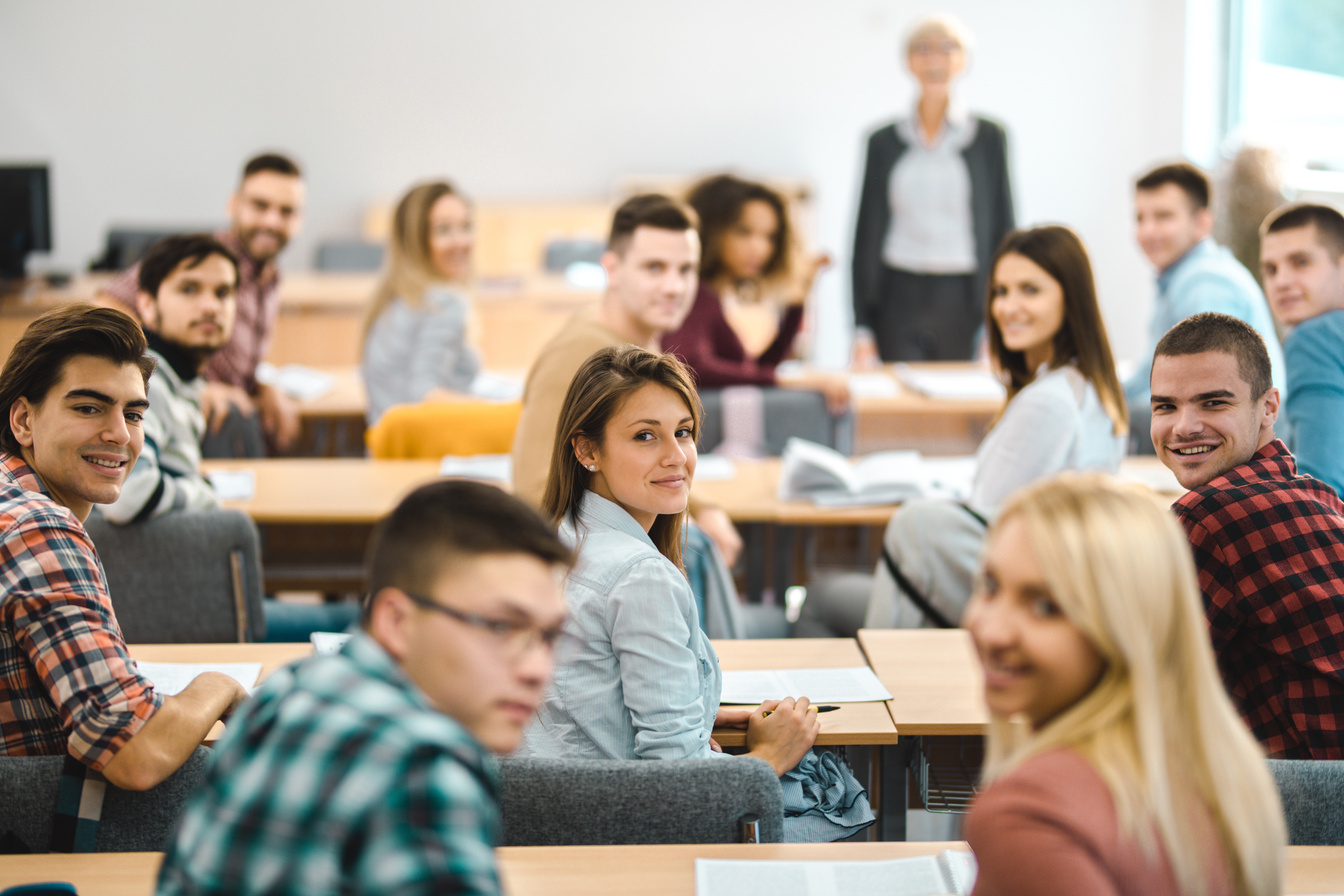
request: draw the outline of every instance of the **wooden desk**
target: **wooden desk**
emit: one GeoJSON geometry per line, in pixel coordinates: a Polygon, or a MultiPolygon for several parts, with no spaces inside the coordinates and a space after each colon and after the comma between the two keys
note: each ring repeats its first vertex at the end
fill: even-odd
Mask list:
{"type": "Polygon", "coordinates": [[[289,643],[216,643],[194,644],[138,644],[126,645],[131,656],[136,661],[163,663],[243,663],[260,662],[263,666],[257,682],[262,681],[279,668],[313,655],[312,645],[308,642],[289,643]]]}
{"type": "MultiPolygon", "coordinates": [[[[496,852],[505,891],[514,896],[590,896],[594,893],[637,893],[643,896],[694,896],[694,858],[782,860],[882,860],[937,853],[945,848],[966,849],[965,842],[848,842],[821,844],[579,846],[575,847],[500,847],[496,852]]],[[[74,884],[82,896],[152,896],[162,853],[105,853],[97,854],[0,855],[0,885],[8,886],[46,881],[65,881],[74,884]]],[[[1344,878],[1344,847],[1288,846],[1284,892],[1288,894],[1337,893],[1344,878]]]]}
{"type": "Polygon", "coordinates": [[[985,734],[989,719],[983,696],[983,678],[967,632],[960,629],[862,629],[858,635],[858,641],[871,667],[894,697],[886,704],[900,736],[985,734]]]}
{"type": "MultiPolygon", "coordinates": [[[[846,638],[829,639],[802,639],[714,640],[714,647],[723,670],[801,669],[806,668],[842,668],[868,665],[856,641],[846,638]]],[[[821,715],[822,728],[817,745],[875,745],[897,743],[897,732],[883,702],[841,704],[842,709],[821,715]]],[[[725,747],[745,746],[745,731],[740,729],[715,729],[714,738],[725,747]]],[[[777,696],[807,696],[781,694],[777,696]]]]}
{"type": "MultiPolygon", "coordinates": [[[[957,455],[974,453],[1003,404],[1002,399],[955,399],[931,398],[902,383],[889,365],[883,369],[896,383],[896,395],[882,397],[859,397],[854,400],[855,423],[853,452],[859,456],[879,450],[906,448],[919,450],[927,454],[957,455]]],[[[985,369],[983,365],[972,362],[926,362],[906,365],[917,371],[941,371],[956,372],[985,369]]]]}

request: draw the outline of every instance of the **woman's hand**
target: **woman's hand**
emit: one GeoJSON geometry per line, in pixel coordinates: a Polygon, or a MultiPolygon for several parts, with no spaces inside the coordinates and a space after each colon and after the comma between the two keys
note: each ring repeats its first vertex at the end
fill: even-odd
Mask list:
{"type": "Polygon", "coordinates": [[[764,709],[746,706],[721,706],[715,720],[715,727],[734,728],[744,729],[748,727],[749,720],[753,714],[758,714],[764,709]]]}
{"type": "Polygon", "coordinates": [[[847,378],[844,374],[815,371],[808,371],[798,376],[779,380],[778,385],[782,387],[820,392],[824,397],[829,413],[834,416],[840,416],[850,409],[850,395],[847,378]]]}
{"type": "Polygon", "coordinates": [[[851,367],[856,370],[868,370],[880,368],[882,364],[875,338],[869,333],[865,331],[856,334],[853,345],[851,367]]]}
{"type": "Polygon", "coordinates": [[[800,306],[804,304],[811,292],[816,276],[823,270],[831,266],[833,260],[827,252],[819,252],[810,254],[800,259],[795,265],[784,298],[785,306],[800,306]]]}
{"type": "Polygon", "coordinates": [[[763,759],[769,763],[779,776],[794,768],[814,743],[821,729],[819,716],[806,697],[787,698],[777,701],[766,701],[751,711],[747,728],[748,755],[763,759]]]}

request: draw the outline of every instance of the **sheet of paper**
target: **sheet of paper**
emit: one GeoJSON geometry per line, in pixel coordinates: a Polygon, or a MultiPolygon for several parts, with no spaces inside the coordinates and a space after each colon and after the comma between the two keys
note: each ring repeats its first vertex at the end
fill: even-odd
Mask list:
{"type": "Polygon", "coordinates": [[[470,385],[468,390],[472,395],[492,401],[504,402],[517,401],[522,397],[524,385],[520,378],[486,371],[480,371],[470,385]]]}
{"type": "Polygon", "coordinates": [[[511,469],[511,457],[507,455],[477,455],[464,457],[448,455],[442,458],[438,475],[448,477],[457,477],[481,480],[510,482],[512,478],[511,469]]]}
{"type": "Polygon", "coordinates": [[[758,704],[764,700],[806,696],[814,703],[868,702],[890,700],[892,696],[868,666],[842,668],[724,671],[721,703],[738,704],[758,704]]]}
{"type": "Polygon", "coordinates": [[[695,475],[695,481],[720,481],[731,480],[736,474],[736,469],[732,459],[728,457],[708,453],[699,455],[696,466],[695,475]]]}
{"type": "Polygon", "coordinates": [[[253,470],[217,470],[209,473],[208,478],[214,490],[221,501],[242,500],[250,500],[255,494],[255,476],[253,470]]]}
{"type": "Polygon", "coordinates": [[[220,672],[233,678],[250,691],[255,687],[262,668],[262,663],[174,663],[136,662],[139,673],[154,683],[156,691],[165,696],[176,696],[199,675],[209,671],[220,672]]]}
{"type": "Polygon", "coordinates": [[[859,894],[882,894],[886,896],[931,896],[948,893],[968,893],[974,882],[974,870],[968,880],[952,874],[950,881],[943,866],[957,863],[963,855],[966,861],[972,861],[969,853],[945,851],[938,856],[933,855],[870,861],[742,860],[709,859],[697,858],[695,862],[696,896],[855,896],[859,894]]]}
{"type": "Polygon", "coordinates": [[[321,632],[314,632],[310,633],[310,640],[313,645],[315,655],[328,655],[338,653],[344,645],[353,636],[347,633],[321,632]]]}
{"type": "Polygon", "coordinates": [[[263,362],[259,366],[256,374],[258,381],[270,384],[289,395],[301,401],[309,401],[323,396],[333,391],[336,385],[335,377],[327,373],[296,363],[287,364],[279,367],[263,362]]]}
{"type": "Polygon", "coordinates": [[[896,397],[900,391],[898,383],[892,376],[885,372],[848,373],[847,380],[850,393],[853,398],[887,398],[896,397]]]}
{"type": "Polygon", "coordinates": [[[972,369],[950,370],[917,370],[903,364],[897,364],[894,369],[901,381],[918,392],[932,398],[959,400],[1002,400],[1005,395],[1004,386],[987,370],[972,369]]]}

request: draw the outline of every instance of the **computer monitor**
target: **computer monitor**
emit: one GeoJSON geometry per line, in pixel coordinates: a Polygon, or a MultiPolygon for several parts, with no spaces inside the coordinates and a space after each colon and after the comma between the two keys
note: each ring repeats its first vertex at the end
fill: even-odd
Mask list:
{"type": "Polygon", "coordinates": [[[25,275],[26,256],[33,251],[51,251],[52,245],[48,169],[46,165],[0,165],[0,279],[21,278],[25,275]]]}

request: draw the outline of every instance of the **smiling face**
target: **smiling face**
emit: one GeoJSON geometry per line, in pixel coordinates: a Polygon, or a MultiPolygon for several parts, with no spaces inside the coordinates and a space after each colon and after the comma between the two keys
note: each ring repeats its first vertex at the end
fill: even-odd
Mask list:
{"type": "Polygon", "coordinates": [[[1064,321],[1065,307],[1063,290],[1059,282],[1033,261],[1017,253],[1008,253],[1001,257],[995,266],[992,286],[991,315],[1000,332],[1004,348],[1024,353],[1028,369],[1035,371],[1041,364],[1053,361],[1053,341],[1064,321]]]}
{"type": "Polygon", "coordinates": [[[94,503],[114,503],[143,446],[142,416],[148,406],[143,375],[137,365],[120,365],[96,356],[78,355],[67,360],[60,379],[38,403],[22,397],[10,408],[10,425],[25,460],[42,481],[53,499],[70,510],[83,521],[94,503]]]}
{"type": "Polygon", "coordinates": [[[238,190],[230,199],[229,210],[234,233],[242,243],[248,256],[262,265],[274,258],[298,232],[301,228],[305,187],[301,178],[272,171],[260,171],[244,179],[238,190]]]}
{"type": "Polygon", "coordinates": [[[1261,267],[1266,295],[1276,321],[1283,326],[1293,326],[1313,317],[1344,306],[1344,256],[1334,257],[1322,240],[1315,222],[1305,226],[1266,233],[1261,242],[1261,267]]]}
{"type": "Polygon", "coordinates": [[[932,32],[914,41],[910,46],[907,60],[909,68],[925,92],[933,91],[938,92],[946,91],[952,81],[965,68],[966,58],[964,50],[951,35],[932,32]]]}
{"type": "Polygon", "coordinates": [[[720,256],[724,276],[731,281],[743,281],[759,278],[776,251],[779,237],[780,225],[778,216],[770,204],[762,200],[750,200],[743,205],[738,220],[724,231],[720,238],[720,256]]]}
{"type": "Polygon", "coordinates": [[[1210,351],[1186,355],[1159,355],[1154,358],[1151,379],[1151,437],[1159,458],[1174,474],[1182,486],[1190,490],[1207,483],[1251,459],[1258,450],[1274,438],[1273,425],[1278,413],[1278,389],[1271,387],[1260,397],[1251,396],[1251,386],[1242,378],[1235,356],[1226,352],[1210,351]]]}
{"type": "Polygon", "coordinates": [[[1197,209],[1187,193],[1174,183],[1165,183],[1155,189],[1137,190],[1135,196],[1136,222],[1136,240],[1151,263],[1161,272],[1170,267],[1195,245],[1212,232],[1212,216],[1207,208],[1197,209]]]}
{"type": "Polygon", "coordinates": [[[581,437],[576,438],[575,454],[581,464],[595,467],[589,487],[599,495],[618,504],[648,532],[659,514],[678,514],[686,509],[697,458],[693,417],[686,403],[672,390],[654,383],[647,383],[629,396],[608,421],[600,445],[581,437]]]}
{"type": "Polygon", "coordinates": [[[160,286],[157,297],[152,297],[142,291],[137,293],[137,308],[146,325],[164,339],[196,354],[201,363],[228,342],[233,330],[236,312],[237,271],[229,260],[219,255],[209,255],[193,265],[190,259],[185,260],[166,277],[160,286]]]}
{"type": "Polygon", "coordinates": [[[466,280],[470,272],[474,235],[473,223],[469,207],[459,196],[447,194],[436,200],[429,210],[427,234],[429,257],[437,273],[449,282],[460,282],[466,280]]]}
{"type": "Polygon", "coordinates": [[[542,701],[553,665],[553,650],[539,638],[527,639],[528,635],[557,629],[566,617],[558,571],[534,555],[519,552],[486,554],[449,560],[434,587],[424,597],[441,606],[483,618],[501,631],[523,636],[524,644],[510,643],[509,638],[416,603],[397,589],[387,588],[378,594],[371,615],[370,630],[437,709],[459,721],[484,747],[501,754],[513,751],[542,701]]]}
{"type": "Polygon", "coordinates": [[[1105,661],[1090,640],[1065,616],[1047,584],[1023,520],[1011,516],[996,526],[988,541],[981,580],[965,614],[962,625],[969,630],[983,670],[986,704],[993,715],[1006,718],[1021,714],[1037,729],[1079,701],[1094,687],[1105,668],[1105,661]]]}
{"type": "Polygon", "coordinates": [[[638,345],[649,347],[664,333],[673,331],[680,327],[688,312],[697,287],[701,245],[695,230],[681,231],[642,226],[636,228],[623,252],[607,251],[601,260],[608,279],[602,314],[612,328],[638,345]]]}

